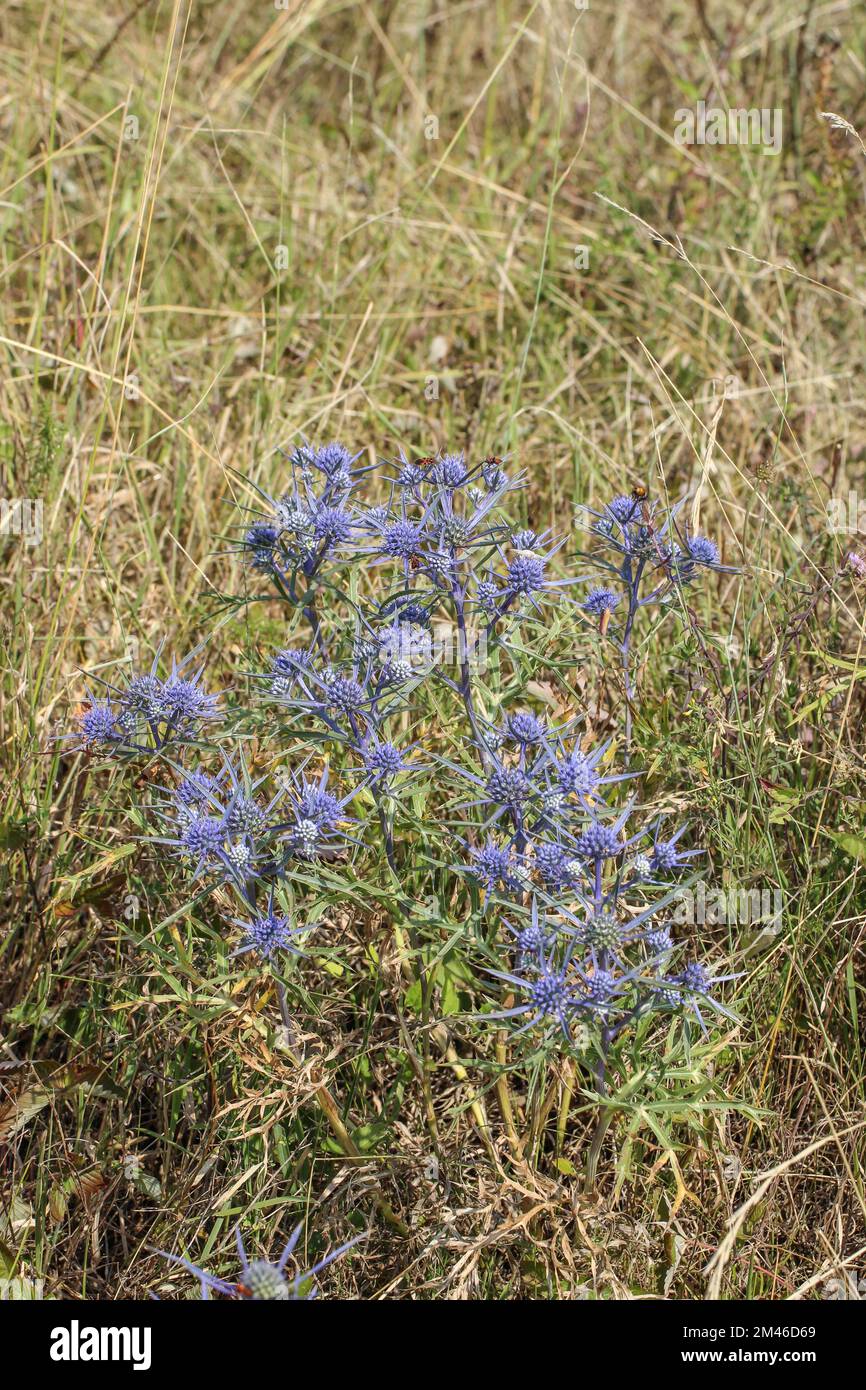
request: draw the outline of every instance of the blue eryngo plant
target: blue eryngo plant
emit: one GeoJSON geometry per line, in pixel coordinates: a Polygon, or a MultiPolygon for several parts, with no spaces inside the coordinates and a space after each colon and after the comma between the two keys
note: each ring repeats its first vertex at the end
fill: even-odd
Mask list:
{"type": "Polygon", "coordinates": [[[149,670],[131,673],[119,684],[95,676],[78,717],[78,727],[70,737],[86,749],[125,754],[162,753],[174,745],[190,744],[206,738],[209,728],[221,719],[223,713],[218,695],[208,692],[203,683],[204,665],[197,661],[201,653],[199,648],[180,662],[173,658],[168,669],[160,674],[161,651],[157,653],[149,670]]]}
{"type": "Polygon", "coordinates": [[[618,653],[623,677],[625,701],[626,746],[630,740],[636,693],[634,677],[636,626],[640,613],[649,610],[661,613],[683,611],[685,594],[709,573],[737,573],[735,568],[722,564],[719,546],[712,538],[691,532],[682,524],[683,501],[670,505],[648,498],[644,487],[636,487],[631,494],[616,495],[599,509],[586,506],[578,507],[578,519],[596,541],[592,551],[585,556],[596,572],[582,592],[581,608],[618,653]]]}
{"type": "MultiPolygon", "coordinates": [[[[182,891],[215,901],[230,946],[220,968],[272,973],[289,1054],[300,1063],[302,1047],[289,1001],[324,950],[340,955],[328,918],[384,931],[396,965],[377,982],[376,1004],[357,1007],[364,1037],[385,980],[402,982],[397,1015],[415,1030],[411,1056],[434,1149],[437,1145],[435,1027],[446,1017],[482,1070],[494,1072],[507,1140],[523,1153],[514,1115],[524,1114],[539,1155],[553,1084],[601,1114],[587,1161],[592,1172],[612,1116],[653,1113],[644,1093],[695,1078],[733,1018],[726,997],[732,975],[695,943],[673,938],[668,908],[700,851],[690,830],[637,803],[637,774],[623,766],[615,738],[598,737],[569,680],[587,663],[585,615],[626,614],[617,638],[632,699],[631,636],[637,611],[689,587],[703,571],[723,569],[712,541],[679,533],[675,512],[619,497],[591,516],[593,529],[619,558],[606,564],[605,588],[584,589],[590,576],[571,535],[532,529],[523,477],[497,456],[474,461],[454,452],[375,466],[336,442],[318,449],[306,443],[284,456],[280,486],[266,490],[249,480],[229,544],[242,582],[224,600],[227,611],[247,610],[252,641],[244,669],[233,671],[222,697],[210,693],[199,656],[113,684],[98,683],[80,720],[79,744],[86,752],[157,765],[135,809],[148,839],[182,891]]],[[[335,1101],[324,1084],[316,1096],[343,1151],[358,1156],[335,1101]]],[[[568,1105],[560,1107],[557,1146],[565,1142],[568,1105]]],[[[378,1196],[379,1213],[399,1228],[400,1220],[378,1196]]]]}

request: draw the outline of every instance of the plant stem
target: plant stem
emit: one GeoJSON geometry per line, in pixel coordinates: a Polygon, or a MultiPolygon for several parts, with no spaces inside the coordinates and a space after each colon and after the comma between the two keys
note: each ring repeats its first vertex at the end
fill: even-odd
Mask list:
{"type": "MultiPolygon", "coordinates": [[[[319,1083],[314,1093],[315,1101],[326,1119],[338,1144],[348,1158],[364,1161],[369,1159],[357,1146],[346,1128],[333,1095],[324,1083],[319,1083]]],[[[404,1237],[409,1237],[410,1230],[380,1193],[374,1195],[374,1204],[385,1223],[404,1237]]],[[[284,985],[278,980],[277,989],[281,1015],[287,1034],[293,1025],[288,1009],[284,985]]],[[[300,1069],[304,1063],[303,1057],[297,1053],[292,1043],[287,1039],[286,1052],[292,1062],[300,1069]]]]}

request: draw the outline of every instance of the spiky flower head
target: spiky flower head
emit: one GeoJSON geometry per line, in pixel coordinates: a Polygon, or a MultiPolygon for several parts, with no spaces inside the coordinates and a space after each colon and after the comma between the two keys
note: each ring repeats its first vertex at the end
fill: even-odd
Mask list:
{"type": "Polygon", "coordinates": [[[574,875],[569,857],[559,844],[537,841],[534,846],[534,863],[540,878],[549,886],[559,890],[569,887],[574,882],[574,875]]]}
{"type": "Polygon", "coordinates": [[[587,797],[595,792],[599,784],[599,776],[591,759],[577,749],[556,761],[556,773],[558,785],[564,793],[587,797]]]}
{"type": "Polygon", "coordinates": [[[628,495],[618,495],[606,504],[607,510],[617,523],[623,526],[633,521],[640,516],[640,507],[638,502],[632,497],[628,495]]]}
{"type": "Polygon", "coordinates": [[[506,719],[504,734],[506,738],[523,747],[541,742],[545,737],[547,730],[546,722],[531,712],[522,711],[510,714],[506,719]]]}
{"type": "Polygon", "coordinates": [[[545,583],[545,560],[542,556],[526,552],[516,555],[508,564],[506,576],[506,585],[509,593],[529,595],[541,589],[545,583]]]}
{"type": "Polygon", "coordinates": [[[287,951],[294,955],[304,954],[294,943],[296,937],[304,934],[309,930],[308,926],[292,927],[290,919],[275,912],[272,901],[266,912],[257,916],[250,920],[236,922],[244,929],[244,944],[233,954],[238,955],[253,951],[266,960],[270,960],[281,951],[287,951]]]}
{"type": "Polygon", "coordinates": [[[402,752],[392,743],[388,741],[372,741],[365,746],[363,753],[363,760],[368,771],[380,778],[391,778],[404,769],[405,764],[402,752]]]}
{"type": "Polygon", "coordinates": [[[488,891],[493,891],[501,885],[509,891],[518,891],[521,886],[521,880],[517,873],[518,863],[510,846],[498,844],[490,838],[483,846],[469,849],[472,861],[471,872],[482,882],[488,891]]]}
{"type": "Polygon", "coordinates": [[[336,1249],[319,1261],[309,1270],[290,1277],[286,1274],[286,1267],[298,1241],[302,1227],[298,1225],[276,1263],[261,1258],[252,1261],[248,1259],[239,1230],[235,1233],[241,1269],[233,1279],[228,1280],[212,1274],[184,1258],[160,1251],[164,1258],[187,1269],[198,1278],[203,1299],[210,1300],[212,1291],[231,1298],[241,1298],[253,1301],[298,1301],[313,1298],[317,1291],[311,1282],[316,1274],[343,1255],[364,1237],[360,1236],[336,1249]]]}
{"type": "Polygon", "coordinates": [[[533,550],[537,542],[537,538],[536,534],[532,529],[526,528],[513,533],[511,537],[511,544],[515,550],[522,551],[528,551],[533,550]]]}
{"type": "Polygon", "coordinates": [[[422,542],[422,528],[418,525],[402,519],[391,524],[384,529],[382,539],[382,549],[386,555],[407,560],[417,553],[418,549],[422,542]]]}
{"type": "Polygon", "coordinates": [[[120,732],[115,712],[110,701],[91,698],[90,704],[79,717],[79,722],[84,744],[89,747],[98,744],[117,743],[120,732]]]}
{"type": "Polygon", "coordinates": [[[523,967],[532,962],[541,959],[548,943],[548,935],[543,926],[535,923],[518,931],[516,935],[516,943],[519,964],[523,967]]]}
{"type": "Polygon", "coordinates": [[[343,444],[335,441],[321,447],[312,454],[310,461],[314,467],[318,468],[332,483],[336,483],[342,486],[346,485],[351,478],[351,466],[354,460],[349,451],[343,444]]]}
{"type": "Polygon", "coordinates": [[[363,708],[367,699],[366,692],[359,682],[352,678],[336,675],[327,683],[326,692],[327,702],[330,706],[347,715],[357,712],[363,708]]]}
{"type": "Polygon", "coordinates": [[[488,799],[498,804],[512,808],[519,808],[532,795],[532,787],[524,773],[516,768],[498,767],[492,772],[487,780],[486,789],[488,799]]]}
{"type": "Polygon", "coordinates": [[[679,868],[699,851],[691,850],[684,851],[679,848],[678,842],[685,829],[684,825],[668,840],[655,839],[650,857],[650,865],[652,872],[670,872],[679,868]]]}
{"type": "Polygon", "coordinates": [[[643,853],[636,853],[631,861],[630,866],[634,876],[638,879],[645,879],[649,878],[652,872],[652,865],[649,856],[643,853]]]}
{"type": "Polygon", "coordinates": [[[173,789],[173,795],[179,808],[190,810],[197,808],[206,803],[216,790],[217,786],[217,780],[209,774],[202,772],[190,773],[173,789]]]}
{"type": "Polygon", "coordinates": [[[242,548],[246,555],[249,564],[255,569],[264,570],[271,570],[276,565],[276,549],[279,538],[279,528],[271,523],[261,521],[253,524],[247,531],[243,539],[242,548]]]}
{"type": "Polygon", "coordinates": [[[199,683],[198,675],[187,678],[174,671],[170,677],[164,682],[157,698],[160,715],[172,729],[182,733],[191,731],[197,723],[218,719],[219,715],[216,696],[208,694],[199,683]]]}
{"type": "Polygon", "coordinates": [[[558,971],[545,968],[537,980],[530,983],[529,992],[531,1001],[539,1015],[556,1017],[561,1019],[572,1002],[572,988],[565,971],[558,971]]]}
{"type": "Polygon", "coordinates": [[[233,796],[225,815],[225,826],[229,833],[234,835],[258,833],[264,829],[267,817],[264,810],[255,799],[240,792],[233,796]]]}
{"type": "Polygon", "coordinates": [[[302,858],[313,858],[317,852],[320,836],[320,826],[311,818],[301,816],[294,824],[290,838],[293,847],[302,858]]]}
{"type": "Polygon", "coordinates": [[[352,516],[341,506],[323,505],[316,508],[314,515],[314,531],[317,539],[333,543],[343,543],[351,536],[354,526],[352,516]]]}
{"type": "Polygon", "coordinates": [[[693,961],[686,964],[679,977],[680,982],[686,991],[699,994],[704,994],[708,992],[710,983],[708,974],[704,966],[699,961],[693,961]]]}
{"type": "Polygon", "coordinates": [[[596,951],[605,951],[612,952],[617,950],[621,947],[623,937],[622,928],[615,914],[610,912],[603,911],[595,914],[586,922],[581,933],[581,937],[585,945],[596,951]]]}
{"type": "Polygon", "coordinates": [[[444,455],[433,467],[430,471],[432,481],[451,489],[459,488],[466,479],[467,473],[464,456],[462,453],[444,455]]]}
{"type": "Polygon", "coordinates": [[[497,583],[491,579],[484,579],[477,582],[476,591],[477,602],[484,611],[493,612],[498,608],[500,593],[497,583]]]}
{"type": "Polygon", "coordinates": [[[602,1008],[608,1004],[617,992],[617,979],[609,970],[596,969],[587,982],[586,1002],[591,1006],[602,1008]]]}
{"type": "Polygon", "coordinates": [[[669,927],[665,924],[661,924],[648,929],[643,937],[648,950],[653,955],[661,955],[673,948],[673,941],[669,927]]]}
{"type": "Polygon", "coordinates": [[[406,461],[402,466],[397,477],[397,482],[402,488],[411,489],[417,488],[424,479],[425,472],[418,462],[406,461]]]}
{"type": "Polygon", "coordinates": [[[622,596],[606,586],[596,586],[591,589],[583,603],[583,608],[587,611],[596,615],[600,615],[606,611],[611,611],[617,606],[622,596]]]}
{"type": "Polygon", "coordinates": [[[249,1298],[255,1301],[288,1301],[291,1296],[289,1282],[276,1266],[265,1260],[261,1259],[250,1262],[245,1272],[243,1287],[249,1298]]]}
{"type": "Polygon", "coordinates": [[[456,549],[465,545],[469,539],[471,534],[469,524],[465,518],[453,515],[446,518],[442,526],[442,535],[445,541],[451,548],[456,549]]]}
{"type": "Polygon", "coordinates": [[[720,555],[718,547],[711,539],[701,536],[692,536],[687,542],[687,551],[689,559],[697,564],[712,566],[719,563],[720,555]]]}
{"type": "Polygon", "coordinates": [[[222,848],[226,833],[222,817],[213,815],[199,814],[189,819],[180,837],[180,848],[182,853],[202,862],[218,854],[222,848]]]}
{"type": "Polygon", "coordinates": [[[502,465],[503,460],[495,456],[489,456],[482,462],[481,473],[484,484],[488,492],[496,492],[505,487],[508,481],[508,477],[502,465]]]}
{"type": "Polygon", "coordinates": [[[616,856],[622,851],[623,846],[618,834],[612,827],[602,822],[596,822],[589,826],[577,839],[575,847],[578,856],[597,863],[616,856]]]}

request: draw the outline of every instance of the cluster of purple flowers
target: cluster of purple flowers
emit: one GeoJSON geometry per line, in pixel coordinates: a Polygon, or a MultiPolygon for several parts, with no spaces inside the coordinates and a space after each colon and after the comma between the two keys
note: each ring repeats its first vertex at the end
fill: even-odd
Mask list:
{"type": "Polygon", "coordinates": [[[359,478],[366,471],[341,443],[331,443],[318,449],[304,442],[288,455],[290,482],[288,488],[275,498],[255,487],[259,500],[252,519],[240,541],[239,549],[252,569],[262,572],[293,588],[296,574],[312,579],[325,560],[338,555],[355,536],[358,521],[351,499],[359,478]]]}
{"type": "MultiPolygon", "coordinates": [[[[160,756],[172,771],[155,804],[163,832],[153,838],[206,883],[231,887],[243,903],[237,956],[252,952],[268,964],[282,954],[301,956],[310,924],[284,914],[278,898],[281,881],[294,874],[307,884],[313,867],[347,857],[362,831],[348,807],[359,796],[375,806],[385,857],[399,888],[398,909],[411,923],[414,909],[404,892],[394,827],[402,796],[433,763],[459,780],[463,861],[455,870],[473,882],[473,896],[510,938],[510,969],[488,971],[521,999],[479,1016],[562,1034],[572,1044],[587,1034],[603,1062],[620,1033],[651,1013],[683,1013],[705,1030],[710,1009],[732,1018],[714,991],[737,976],[715,974],[673,940],[665,912],[680,891],[671,881],[701,851],[684,847],[685,825],[668,834],[657,819],[632,830],[634,801],[623,802],[623,783],[636,774],[614,769],[612,740],[589,747],[573,723],[556,726],[530,708],[509,709],[493,721],[481,706],[470,659],[470,625],[513,656],[508,635],[586,578],[556,575],[566,539],[511,523],[503,504],[525,484],[496,456],[471,464],[461,452],[397,461],[380,475],[376,501],[367,504],[357,492],[370,467],[338,442],[319,448],[303,443],[288,455],[287,487],[274,496],[261,492],[236,549],[310,631],[304,639],[280,648],[253,677],[270,723],[304,746],[302,765],[253,777],[242,754],[216,750],[207,734],[224,713],[191,656],[160,676],[159,663],[119,687],[103,682],[80,717],[79,743],[88,750],[160,756]],[[423,763],[408,731],[439,705],[464,709],[466,761],[454,763],[432,748],[423,763]],[[453,670],[441,659],[436,624],[441,620],[459,639],[453,670]],[[330,758],[347,769],[353,789],[337,792],[330,779],[330,758]],[[355,564],[359,582],[339,583],[334,570],[355,564]],[[193,766],[183,764],[189,748],[212,751],[193,766]]],[[[678,531],[678,507],[663,508],[639,491],[582,513],[603,552],[590,557],[598,580],[570,610],[590,614],[620,651],[626,687],[628,744],[633,694],[630,649],[636,613],[677,596],[703,572],[728,572],[712,539],[678,531]]],[[[231,1284],[182,1261],[209,1290],[252,1298],[293,1298],[312,1273],[289,1280],[283,1273],[297,1233],[278,1262],[248,1261],[239,1240],[242,1274],[231,1284]]],[[[443,805],[454,784],[444,777],[443,805]]]]}
{"type": "Polygon", "coordinates": [[[609,744],[586,753],[568,731],[549,729],[535,714],[512,713],[487,741],[494,764],[486,776],[462,772],[480,794],[468,805],[481,808],[484,818],[478,833],[481,843],[468,847],[469,863],[462,869],[482,887],[486,907],[525,912],[522,902],[529,895],[529,921],[518,927],[505,922],[515,939],[516,965],[524,974],[490,972],[526,993],[526,1000],[494,1018],[527,1016],[526,1028],[555,1020],[568,1038],[574,1022],[596,1020],[608,1045],[626,1025],[653,1010],[692,1012],[704,1029],[701,1002],[726,1014],[709,989],[735,976],[711,976],[699,961],[677,968],[671,963],[679,953],[662,916],[680,891],[669,887],[668,878],[686,868],[701,851],[682,847],[686,826],[664,835],[659,821],[629,834],[633,800],[617,811],[606,801],[606,790],[631,775],[604,771],[609,744]]]}
{"type": "Polygon", "coordinates": [[[73,736],[89,751],[140,753],[160,751],[173,744],[186,743],[204,735],[209,725],[222,718],[218,696],[208,693],[202,684],[203,666],[193,667],[192,662],[199,653],[195,652],[179,663],[173,660],[169,674],[160,678],[158,653],[149,672],[131,675],[121,686],[100,680],[101,694],[88,693],[88,700],[79,715],[79,729],[73,736]]]}
{"type": "MultiPolygon", "coordinates": [[[[351,820],[345,808],[355,793],[338,796],[328,789],[329,773],[327,766],[313,779],[292,769],[269,794],[263,791],[270,775],[252,781],[243,762],[225,758],[217,777],[199,769],[187,774],[165,791],[157,810],[170,833],[152,839],[168,846],[194,869],[193,875],[236,885],[247,902],[255,903],[255,884],[280,878],[292,860],[311,861],[336,858],[352,841],[345,828],[351,820]]],[[[270,936],[270,949],[259,954],[273,955],[275,936],[270,936]]]]}
{"type": "Polygon", "coordinates": [[[578,508],[579,519],[600,544],[595,553],[586,557],[599,573],[599,582],[591,582],[580,607],[599,623],[599,630],[619,651],[625,687],[627,742],[630,737],[634,691],[631,654],[635,620],[639,612],[654,605],[670,605],[705,572],[736,573],[735,568],[722,564],[718,545],[711,538],[681,530],[678,519],[684,503],[668,506],[648,499],[644,488],[638,487],[629,495],[614,496],[600,511],[584,505],[578,508]]]}

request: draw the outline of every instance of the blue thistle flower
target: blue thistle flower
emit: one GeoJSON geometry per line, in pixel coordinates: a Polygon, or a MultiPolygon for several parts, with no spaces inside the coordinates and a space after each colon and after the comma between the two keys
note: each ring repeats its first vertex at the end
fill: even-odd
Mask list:
{"type": "Polygon", "coordinates": [[[158,698],[159,713],[174,732],[181,733],[192,731],[197,724],[221,718],[216,696],[207,693],[199,683],[202,671],[200,670],[190,677],[180,675],[180,668],[175,668],[164,684],[158,698]]]}
{"type": "Polygon", "coordinates": [[[618,856],[625,848],[616,827],[602,822],[593,823],[577,837],[575,846],[576,854],[580,857],[596,863],[618,856]]]}
{"type": "Polygon", "coordinates": [[[534,844],[534,863],[540,878],[547,886],[557,891],[561,891],[573,885],[576,877],[574,870],[572,857],[565,852],[561,845],[537,840],[534,844]]]}
{"type": "Polygon", "coordinates": [[[312,650],[301,648],[296,649],[280,649],[273,659],[270,672],[263,678],[269,681],[270,693],[279,699],[289,699],[298,687],[303,687],[303,677],[314,673],[315,661],[312,650]]]}
{"type": "Polygon", "coordinates": [[[435,463],[429,474],[431,481],[451,489],[459,488],[464,484],[468,476],[463,453],[455,454],[447,454],[435,463]]]}
{"type": "Polygon", "coordinates": [[[506,585],[508,592],[515,594],[531,595],[544,588],[546,560],[543,556],[528,553],[516,555],[507,566],[506,585]]]}
{"type": "Polygon", "coordinates": [[[583,799],[597,792],[600,780],[595,761],[577,749],[556,760],[555,767],[556,781],[561,790],[568,795],[575,794],[583,799]]]}
{"type": "Polygon", "coordinates": [[[506,489],[510,480],[502,465],[504,460],[494,456],[488,456],[481,465],[481,474],[485,487],[489,493],[497,493],[506,489]]]}
{"type": "Polygon", "coordinates": [[[512,547],[516,550],[521,551],[529,551],[534,549],[538,543],[538,538],[536,534],[532,529],[526,528],[513,533],[510,538],[512,547]]]}
{"type": "Polygon", "coordinates": [[[640,518],[641,510],[639,501],[628,495],[618,495],[606,504],[606,512],[618,523],[623,526],[640,518]]]}
{"type": "Polygon", "coordinates": [[[180,811],[193,811],[208,803],[215,794],[218,788],[218,780],[203,771],[191,774],[184,778],[172,792],[180,811]]]}
{"type": "Polygon", "coordinates": [[[598,871],[605,860],[618,857],[638,839],[639,834],[623,841],[621,832],[633,808],[633,802],[629,802],[613,823],[598,820],[592,821],[588,827],[579,834],[575,841],[575,851],[578,856],[593,863],[598,871]]]}
{"type": "Polygon", "coordinates": [[[189,818],[181,833],[177,843],[183,854],[196,860],[198,869],[203,868],[208,860],[218,858],[221,854],[226,836],[226,829],[222,816],[203,814],[195,814],[189,818]]]}
{"type": "Polygon", "coordinates": [[[335,674],[330,680],[326,674],[324,678],[326,690],[325,703],[345,714],[351,714],[361,710],[369,700],[367,693],[361,684],[353,678],[340,676],[335,674]]]}
{"type": "Polygon", "coordinates": [[[674,944],[669,927],[665,924],[659,924],[646,931],[644,938],[646,946],[651,955],[659,956],[671,950],[674,944]]]}
{"type": "Polygon", "coordinates": [[[267,912],[250,919],[233,919],[235,925],[243,929],[245,937],[244,943],[231,954],[237,956],[253,951],[267,962],[283,951],[299,957],[305,954],[295,943],[296,938],[305,936],[311,929],[309,923],[299,927],[293,927],[290,919],[275,912],[271,900],[267,912]]]}
{"type": "Polygon", "coordinates": [[[404,520],[399,520],[390,524],[383,529],[381,549],[385,555],[395,558],[399,558],[407,561],[417,552],[422,543],[423,537],[423,531],[420,525],[404,520]]]}
{"type": "Polygon", "coordinates": [[[712,996],[711,990],[717,985],[741,978],[743,972],[713,977],[699,961],[690,961],[678,975],[666,978],[656,992],[656,1003],[670,1007],[683,1007],[695,1016],[704,1035],[708,1032],[701,1010],[701,1006],[708,1006],[735,1022],[737,1017],[712,996]]]}
{"type": "Polygon", "coordinates": [[[515,1031],[515,1037],[535,1026],[556,1022],[567,1041],[571,1041],[570,1018],[577,1006],[574,981],[568,976],[567,963],[561,968],[556,968],[549,959],[541,957],[535,963],[539,973],[535,979],[527,979],[512,973],[490,970],[486,972],[528,995],[524,1002],[507,1009],[487,1013],[477,1016],[484,1020],[503,1020],[529,1015],[528,1021],[515,1031]]]}
{"type": "Polygon", "coordinates": [[[476,580],[475,596],[479,607],[484,611],[490,613],[498,612],[500,604],[501,593],[498,583],[489,575],[486,579],[476,580]]]}
{"type": "Polygon", "coordinates": [[[252,568],[263,571],[267,571],[277,568],[277,550],[279,539],[279,528],[270,522],[260,521],[254,523],[247,531],[243,539],[241,548],[252,568]]]}
{"type": "Polygon", "coordinates": [[[316,783],[293,775],[291,783],[287,790],[291,805],[291,818],[274,828],[284,834],[290,850],[300,858],[310,860],[342,847],[341,842],[348,838],[339,831],[340,824],[350,819],[345,813],[345,804],[353,798],[354,791],[341,798],[327,790],[329,770],[325,767],[316,783]]]}
{"type": "Polygon", "coordinates": [[[532,794],[532,787],[525,774],[518,768],[497,767],[493,770],[487,779],[486,788],[487,799],[496,804],[514,810],[519,810],[532,794]]]}
{"type": "Polygon", "coordinates": [[[84,746],[89,748],[99,744],[116,744],[123,741],[122,731],[118,725],[117,717],[111,702],[90,696],[90,705],[79,715],[79,724],[84,746]]]}
{"type": "Polygon", "coordinates": [[[688,539],[687,544],[688,558],[696,564],[712,566],[719,564],[720,555],[718,547],[712,540],[701,536],[695,536],[688,539]]]}
{"type": "Polygon", "coordinates": [[[545,916],[539,914],[537,898],[532,897],[530,925],[516,928],[504,919],[504,925],[515,938],[518,968],[523,969],[534,966],[543,970],[545,954],[549,949],[555,937],[555,932],[550,929],[545,916]]]}
{"type": "Polygon", "coordinates": [[[330,482],[342,488],[348,486],[352,477],[352,466],[360,454],[352,456],[347,448],[339,442],[333,442],[321,447],[313,453],[309,460],[312,466],[322,472],[330,482]]]}
{"type": "Polygon", "coordinates": [[[621,595],[606,586],[596,586],[591,589],[582,605],[585,610],[599,617],[604,611],[611,611],[621,602],[621,595]]]}
{"type": "Polygon", "coordinates": [[[702,852],[698,849],[684,851],[679,848],[678,842],[688,827],[684,824],[667,840],[659,840],[657,830],[654,838],[654,842],[649,857],[650,868],[652,872],[671,872],[683,866],[690,859],[702,852]]]}
{"type": "Polygon", "coordinates": [[[481,847],[470,847],[469,852],[472,862],[468,871],[481,882],[487,893],[494,892],[501,886],[507,892],[518,892],[523,886],[523,882],[518,873],[520,862],[510,845],[501,845],[489,837],[481,847]]]}
{"type": "Polygon", "coordinates": [[[405,769],[406,765],[403,754],[392,742],[373,740],[364,746],[362,753],[364,764],[367,769],[376,779],[385,780],[392,778],[405,769]]]}
{"type": "Polygon", "coordinates": [[[362,1235],[342,1245],[306,1271],[290,1277],[286,1274],[287,1264],[297,1244],[302,1228],[300,1224],[293,1233],[276,1263],[261,1259],[249,1261],[239,1231],[235,1232],[241,1271],[231,1280],[225,1280],[206,1271],[184,1258],[161,1251],[157,1252],[164,1258],[187,1269],[199,1279],[202,1299],[209,1300],[212,1291],[235,1299],[247,1299],[253,1301],[304,1301],[315,1297],[318,1291],[314,1286],[304,1291],[306,1286],[316,1275],[366,1237],[362,1235]]]}
{"type": "Polygon", "coordinates": [[[314,533],[317,539],[332,544],[344,543],[352,534],[354,527],[353,517],[341,506],[327,505],[321,505],[315,509],[313,515],[314,533]]]}
{"type": "Polygon", "coordinates": [[[547,726],[545,721],[531,712],[515,712],[507,717],[503,731],[504,738],[524,747],[542,742],[547,734],[547,726]]]}

